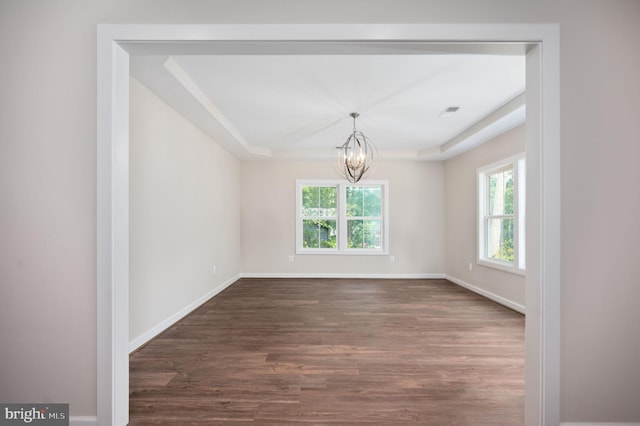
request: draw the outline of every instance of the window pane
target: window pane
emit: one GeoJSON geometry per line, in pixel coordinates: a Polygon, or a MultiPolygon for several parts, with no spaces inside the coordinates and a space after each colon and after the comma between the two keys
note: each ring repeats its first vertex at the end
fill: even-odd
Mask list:
{"type": "Polygon", "coordinates": [[[303,220],[303,248],[336,248],[336,220],[303,220]]]}
{"type": "Polygon", "coordinates": [[[357,248],[376,249],[381,248],[381,220],[348,220],[347,225],[347,242],[348,248],[357,248]]]}
{"type": "Polygon", "coordinates": [[[378,217],[382,216],[382,187],[347,187],[346,191],[347,201],[347,216],[350,217],[374,216],[378,217]]]}
{"type": "Polygon", "coordinates": [[[317,204],[319,189],[319,187],[304,186],[302,189],[302,193],[303,199],[302,204],[303,210],[314,208],[318,206],[317,204]]]}
{"type": "Polygon", "coordinates": [[[508,169],[488,176],[489,192],[489,215],[494,215],[513,214],[514,210],[513,181],[513,169],[508,169]]]}
{"type": "Polygon", "coordinates": [[[512,263],[514,259],[514,220],[510,218],[489,218],[487,221],[487,257],[491,259],[512,263]]]}
{"type": "Polygon", "coordinates": [[[346,190],[347,214],[348,217],[363,216],[363,187],[347,187],[346,190]]]}
{"type": "Polygon", "coordinates": [[[379,217],[382,216],[381,211],[382,203],[382,199],[381,194],[382,192],[380,187],[368,187],[364,189],[364,201],[363,199],[364,216],[375,216],[379,217]]]}
{"type": "Polygon", "coordinates": [[[328,213],[322,216],[335,216],[336,212],[336,187],[319,187],[319,207],[328,213]]]}
{"type": "Polygon", "coordinates": [[[318,187],[306,186],[302,188],[302,216],[327,217],[335,217],[337,213],[336,207],[337,203],[337,194],[336,187],[318,187]]]}

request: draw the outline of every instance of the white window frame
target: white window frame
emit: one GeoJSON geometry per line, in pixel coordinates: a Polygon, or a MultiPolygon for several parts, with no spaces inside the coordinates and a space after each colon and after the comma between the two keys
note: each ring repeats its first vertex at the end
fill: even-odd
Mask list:
{"type": "Polygon", "coordinates": [[[351,183],[345,180],[296,180],[296,254],[352,255],[388,255],[389,251],[389,185],[388,180],[369,180],[357,183],[351,183]],[[347,223],[348,219],[346,209],[346,187],[382,187],[382,216],[381,221],[382,241],[381,248],[370,249],[364,248],[347,248],[347,223]],[[303,243],[302,186],[337,187],[337,207],[338,211],[337,224],[336,248],[304,248],[303,243]]]}
{"type": "Polygon", "coordinates": [[[526,155],[522,153],[488,165],[478,169],[477,174],[478,187],[477,234],[477,264],[520,275],[526,275],[525,228],[526,220],[525,215],[526,183],[525,179],[526,173],[526,155]],[[489,186],[488,182],[489,176],[502,170],[513,168],[514,188],[513,192],[514,200],[514,211],[513,215],[514,225],[514,258],[513,262],[502,261],[488,257],[487,252],[488,217],[490,217],[487,211],[489,203],[489,186]]]}

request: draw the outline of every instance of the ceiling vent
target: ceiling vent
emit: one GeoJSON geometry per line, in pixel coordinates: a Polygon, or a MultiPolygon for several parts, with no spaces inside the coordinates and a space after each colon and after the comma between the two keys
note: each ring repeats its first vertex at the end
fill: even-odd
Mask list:
{"type": "Polygon", "coordinates": [[[459,106],[450,106],[446,108],[439,114],[440,117],[445,118],[451,117],[456,114],[461,107],[459,106]]]}

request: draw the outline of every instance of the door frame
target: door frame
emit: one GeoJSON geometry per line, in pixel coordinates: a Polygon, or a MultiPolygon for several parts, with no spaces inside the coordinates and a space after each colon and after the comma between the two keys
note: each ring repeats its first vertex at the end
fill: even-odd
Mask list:
{"type": "Polygon", "coordinates": [[[525,422],[526,426],[559,424],[560,389],[560,96],[560,75],[559,26],[555,24],[345,24],[223,25],[172,25],[100,24],[97,33],[97,310],[97,425],[126,425],[129,419],[128,320],[129,222],[129,47],[135,45],[140,46],[167,43],[232,41],[237,43],[262,41],[287,43],[342,42],[355,43],[379,42],[458,43],[485,45],[521,45],[527,49],[527,205],[526,354],[525,422]]]}

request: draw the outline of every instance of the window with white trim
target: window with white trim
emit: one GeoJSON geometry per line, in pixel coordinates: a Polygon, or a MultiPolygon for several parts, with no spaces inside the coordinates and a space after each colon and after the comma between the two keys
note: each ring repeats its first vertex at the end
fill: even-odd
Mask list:
{"type": "Polygon", "coordinates": [[[296,253],[304,254],[388,254],[388,181],[370,181],[354,184],[345,181],[325,180],[298,180],[296,187],[296,209],[297,213],[296,228],[296,253]]]}
{"type": "Polygon", "coordinates": [[[525,159],[524,155],[519,155],[482,168],[478,170],[478,263],[487,266],[519,274],[525,274],[525,159]]]}

